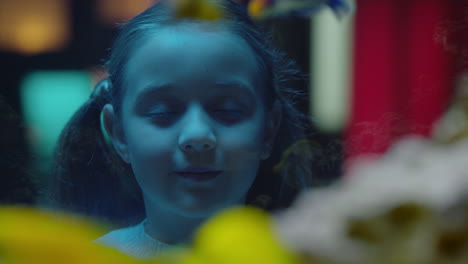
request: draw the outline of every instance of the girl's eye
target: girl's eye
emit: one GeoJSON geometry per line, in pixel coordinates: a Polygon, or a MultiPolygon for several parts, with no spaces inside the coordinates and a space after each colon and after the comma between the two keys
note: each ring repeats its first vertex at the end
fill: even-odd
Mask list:
{"type": "Polygon", "coordinates": [[[159,126],[165,127],[169,126],[176,121],[177,115],[178,117],[178,112],[153,112],[155,113],[150,113],[147,115],[151,120],[151,121],[159,126]]]}
{"type": "Polygon", "coordinates": [[[243,119],[244,115],[243,111],[239,109],[216,109],[214,110],[213,111],[213,115],[219,120],[226,123],[231,124],[237,123],[243,119]]]}

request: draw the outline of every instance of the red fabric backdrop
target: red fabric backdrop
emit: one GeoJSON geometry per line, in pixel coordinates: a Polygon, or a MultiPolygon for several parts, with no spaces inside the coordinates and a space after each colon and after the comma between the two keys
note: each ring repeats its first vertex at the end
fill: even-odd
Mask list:
{"type": "Polygon", "coordinates": [[[430,133],[432,124],[441,115],[448,104],[457,75],[467,65],[468,51],[468,1],[456,0],[357,0],[354,64],[354,78],[351,119],[348,128],[345,132],[345,154],[348,159],[363,154],[383,153],[394,140],[404,135],[416,133],[427,137],[430,133]]]}

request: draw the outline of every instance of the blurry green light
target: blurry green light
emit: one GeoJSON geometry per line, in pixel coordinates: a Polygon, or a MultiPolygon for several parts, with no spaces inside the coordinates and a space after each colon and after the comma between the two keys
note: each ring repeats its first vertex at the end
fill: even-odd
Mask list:
{"type": "Polygon", "coordinates": [[[85,71],[37,71],[26,75],[21,85],[21,97],[24,116],[25,120],[30,136],[33,151],[40,157],[48,159],[52,156],[56,142],[63,128],[73,114],[88,98],[90,94],[92,80],[90,74],[85,71]]]}

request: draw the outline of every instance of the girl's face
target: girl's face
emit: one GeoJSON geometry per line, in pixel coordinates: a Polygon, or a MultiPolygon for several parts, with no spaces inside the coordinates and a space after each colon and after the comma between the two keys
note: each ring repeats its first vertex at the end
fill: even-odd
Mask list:
{"type": "Polygon", "coordinates": [[[114,145],[122,158],[131,165],[135,176],[142,190],[145,203],[190,216],[205,216],[230,205],[242,203],[256,176],[261,154],[267,144],[271,144],[275,122],[266,119],[267,114],[262,100],[263,86],[254,53],[244,40],[230,33],[218,31],[206,31],[195,25],[163,29],[136,49],[127,63],[125,82],[125,93],[122,105],[121,125],[116,125],[113,133],[114,145]]]}

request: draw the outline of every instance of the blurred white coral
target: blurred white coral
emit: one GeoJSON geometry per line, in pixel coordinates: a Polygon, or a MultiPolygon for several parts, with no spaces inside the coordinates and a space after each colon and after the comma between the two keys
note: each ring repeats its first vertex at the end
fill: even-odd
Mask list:
{"type": "MultiPolygon", "coordinates": [[[[460,141],[449,145],[445,145],[421,138],[413,136],[400,141],[380,160],[360,158],[349,171],[342,181],[329,187],[304,193],[296,202],[293,207],[275,216],[275,222],[279,233],[292,248],[307,256],[311,263],[445,263],[443,259],[452,254],[453,260],[447,263],[463,263],[455,261],[468,251],[464,246],[468,245],[468,207],[463,207],[468,200],[465,196],[468,192],[468,140],[460,141]],[[464,237],[448,236],[454,230],[464,237]],[[456,220],[459,227],[453,226],[456,220]],[[462,229],[466,229],[463,233],[457,232],[462,229]],[[454,254],[454,247],[459,247],[454,254]]],[[[467,264],[468,258],[463,258],[467,264]]]]}

